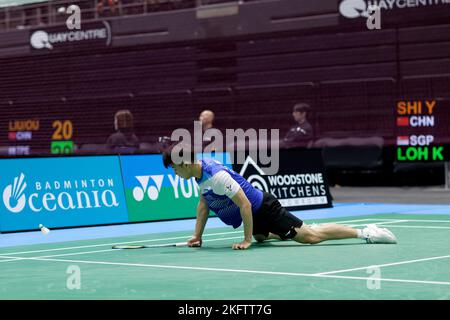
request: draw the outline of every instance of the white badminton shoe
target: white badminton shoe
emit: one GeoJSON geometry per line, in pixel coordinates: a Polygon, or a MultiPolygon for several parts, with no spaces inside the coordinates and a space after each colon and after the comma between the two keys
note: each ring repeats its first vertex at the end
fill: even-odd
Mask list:
{"type": "Polygon", "coordinates": [[[385,228],[381,228],[374,224],[368,224],[367,227],[362,230],[362,234],[366,240],[367,243],[372,244],[396,244],[397,242],[396,236],[390,231],[389,230],[385,228]]]}

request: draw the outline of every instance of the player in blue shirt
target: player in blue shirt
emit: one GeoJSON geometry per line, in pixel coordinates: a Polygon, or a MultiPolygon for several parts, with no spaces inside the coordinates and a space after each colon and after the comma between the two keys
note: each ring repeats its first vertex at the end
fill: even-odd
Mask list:
{"type": "Polygon", "coordinates": [[[369,225],[362,230],[336,224],[327,224],[316,226],[309,226],[285,209],[273,195],[255,188],[244,178],[219,162],[211,159],[196,160],[194,155],[188,156],[189,160],[176,165],[172,160],[171,148],[163,153],[163,161],[165,168],[172,167],[177,175],[185,179],[195,178],[200,188],[201,195],[197,210],[197,219],[194,234],[188,241],[188,246],[202,246],[202,235],[211,209],[225,224],[238,228],[243,222],[244,228],[244,239],[239,243],[233,244],[232,249],[248,249],[252,244],[252,236],[259,242],[269,239],[287,240],[291,239],[299,243],[316,244],[323,241],[340,239],[357,238],[365,239],[367,243],[396,243],[396,238],[388,229],[380,228],[375,225],[369,225]]]}

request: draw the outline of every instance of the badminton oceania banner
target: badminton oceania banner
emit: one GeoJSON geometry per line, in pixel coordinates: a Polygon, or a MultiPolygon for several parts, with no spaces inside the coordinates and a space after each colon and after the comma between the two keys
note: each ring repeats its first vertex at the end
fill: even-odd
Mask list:
{"type": "Polygon", "coordinates": [[[102,157],[75,157],[55,158],[9,159],[1,160],[0,173],[0,191],[2,195],[0,203],[0,231],[37,230],[39,223],[51,228],[120,223],[128,222],[128,218],[124,194],[119,160],[118,156],[104,156],[102,157]]]}
{"type": "MultiPolygon", "coordinates": [[[[173,169],[166,169],[163,164],[161,155],[130,155],[120,157],[129,217],[129,222],[164,220],[196,217],[196,210],[200,195],[198,186],[194,178],[187,180],[175,175],[173,169]]],[[[202,157],[215,158],[221,162],[230,163],[230,158],[228,154],[217,153],[214,156],[205,154],[202,157]]]]}

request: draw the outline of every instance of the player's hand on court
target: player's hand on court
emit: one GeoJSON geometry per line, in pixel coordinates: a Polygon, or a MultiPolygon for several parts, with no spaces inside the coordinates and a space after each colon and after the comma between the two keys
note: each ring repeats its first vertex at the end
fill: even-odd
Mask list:
{"type": "Polygon", "coordinates": [[[192,236],[187,242],[187,245],[190,247],[201,247],[202,245],[202,241],[201,237],[192,236]]]}
{"type": "Polygon", "coordinates": [[[240,243],[238,244],[233,244],[232,248],[234,249],[232,250],[244,250],[249,248],[252,244],[252,242],[246,241],[245,240],[240,243]]]}

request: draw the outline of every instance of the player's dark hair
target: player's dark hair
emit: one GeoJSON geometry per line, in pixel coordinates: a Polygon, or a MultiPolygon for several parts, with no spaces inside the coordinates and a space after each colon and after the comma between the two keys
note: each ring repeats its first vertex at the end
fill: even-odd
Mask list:
{"type": "Polygon", "coordinates": [[[171,165],[172,165],[171,153],[171,149],[173,148],[169,148],[165,150],[164,150],[162,154],[163,164],[165,168],[167,168],[171,165]]]}
{"type": "Polygon", "coordinates": [[[163,151],[162,156],[164,167],[167,168],[172,165],[174,164],[172,157],[174,151],[179,157],[184,161],[181,163],[194,163],[196,160],[195,154],[196,153],[192,152],[192,148],[190,148],[186,145],[180,144],[174,144],[169,147],[163,151]],[[191,151],[186,151],[186,150],[190,150],[191,151]]]}

